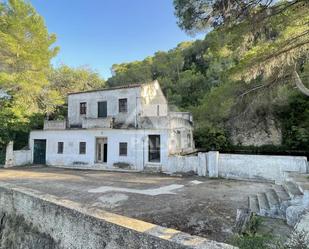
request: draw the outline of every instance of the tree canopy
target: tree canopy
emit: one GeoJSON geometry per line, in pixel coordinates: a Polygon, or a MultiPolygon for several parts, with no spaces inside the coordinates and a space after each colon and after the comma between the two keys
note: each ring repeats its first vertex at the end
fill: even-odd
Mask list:
{"type": "Polygon", "coordinates": [[[305,86],[299,74],[303,69],[304,63],[308,60],[309,54],[309,5],[308,1],[302,0],[284,1],[274,1],[270,0],[266,1],[255,0],[251,1],[210,0],[194,0],[190,1],[178,0],[174,0],[175,8],[175,13],[178,18],[178,23],[181,28],[188,32],[205,31],[207,28],[212,27],[221,32],[231,32],[238,35],[234,39],[228,40],[223,48],[229,48],[239,54],[239,61],[232,70],[231,76],[237,79],[242,79],[246,81],[250,81],[262,76],[268,82],[263,86],[268,86],[279,81],[289,81],[295,84],[304,93],[308,95],[309,91],[305,86]]]}

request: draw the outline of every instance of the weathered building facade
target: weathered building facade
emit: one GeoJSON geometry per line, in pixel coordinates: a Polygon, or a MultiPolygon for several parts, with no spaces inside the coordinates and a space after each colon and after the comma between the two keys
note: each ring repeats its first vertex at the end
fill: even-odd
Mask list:
{"type": "Polygon", "coordinates": [[[192,130],[192,117],[190,113],[184,112],[169,112],[168,104],[158,82],[154,81],[150,83],[118,87],[93,91],[74,93],[68,95],[68,115],[67,120],[57,121],[45,121],[43,130],[38,130],[30,132],[30,148],[32,152],[32,162],[36,164],[60,165],[99,166],[110,168],[121,165],[126,165],[133,169],[142,170],[147,167],[160,168],[167,164],[168,156],[174,154],[179,154],[194,151],[194,144],[192,130]]]}

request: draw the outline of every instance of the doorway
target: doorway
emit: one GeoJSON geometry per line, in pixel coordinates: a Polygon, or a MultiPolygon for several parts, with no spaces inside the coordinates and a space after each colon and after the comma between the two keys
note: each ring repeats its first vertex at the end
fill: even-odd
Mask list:
{"type": "Polygon", "coordinates": [[[149,162],[154,162],[159,163],[160,161],[160,135],[149,135],[148,139],[149,143],[148,154],[149,152],[148,156],[149,162]]]}
{"type": "Polygon", "coordinates": [[[106,163],[107,161],[108,146],[107,142],[107,138],[96,138],[96,162],[99,163],[106,163]]]}
{"type": "Polygon", "coordinates": [[[46,163],[46,140],[44,139],[34,139],[33,156],[33,164],[41,164],[45,165],[46,163]]]}

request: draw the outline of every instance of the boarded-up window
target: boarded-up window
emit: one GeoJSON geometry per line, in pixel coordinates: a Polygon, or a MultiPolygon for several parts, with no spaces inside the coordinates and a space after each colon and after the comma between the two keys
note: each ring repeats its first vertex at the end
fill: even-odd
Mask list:
{"type": "Polygon", "coordinates": [[[127,99],[125,98],[123,99],[119,99],[119,113],[127,113],[128,110],[127,105],[127,99]]]}
{"type": "Polygon", "coordinates": [[[119,155],[122,156],[127,156],[127,143],[126,142],[122,142],[120,143],[119,144],[119,155]]]}
{"type": "Polygon", "coordinates": [[[80,113],[81,115],[85,115],[87,111],[87,106],[86,102],[81,102],[80,105],[80,113]]]}
{"type": "Polygon", "coordinates": [[[79,154],[86,154],[86,142],[80,142],[79,145],[79,154]]]}
{"type": "Polygon", "coordinates": [[[59,154],[63,154],[64,143],[62,142],[58,142],[58,149],[57,153],[59,154]]]}

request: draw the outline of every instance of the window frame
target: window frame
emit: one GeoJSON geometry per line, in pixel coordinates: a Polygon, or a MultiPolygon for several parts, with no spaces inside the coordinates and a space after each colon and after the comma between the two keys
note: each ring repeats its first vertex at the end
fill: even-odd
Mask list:
{"type": "Polygon", "coordinates": [[[57,154],[63,154],[64,152],[64,142],[58,142],[57,145],[57,154]]]}
{"type": "Polygon", "coordinates": [[[126,98],[121,98],[119,99],[118,100],[118,112],[121,113],[128,113],[128,99],[126,98]],[[124,107],[124,103],[120,103],[123,101],[125,101],[125,105],[124,107]]]}
{"type": "Polygon", "coordinates": [[[87,113],[87,102],[80,102],[79,109],[80,116],[81,115],[86,115],[87,113]]]}
{"type": "Polygon", "coordinates": [[[119,156],[127,156],[128,154],[128,143],[126,142],[119,142],[119,156]],[[120,147],[123,145],[125,145],[125,148],[120,147]],[[122,149],[123,151],[125,149],[125,153],[123,153],[122,149]]]}
{"type": "Polygon", "coordinates": [[[82,141],[83,142],[79,142],[79,154],[81,155],[85,155],[87,150],[86,149],[87,145],[86,142],[82,141]]]}

